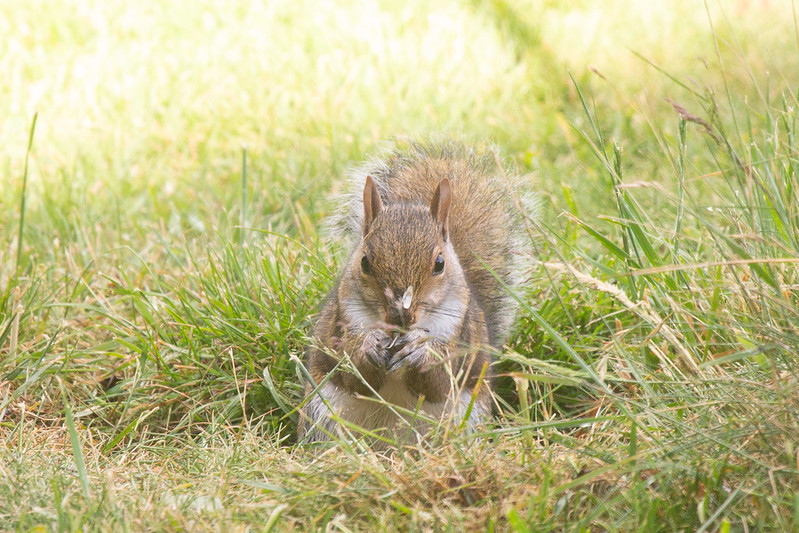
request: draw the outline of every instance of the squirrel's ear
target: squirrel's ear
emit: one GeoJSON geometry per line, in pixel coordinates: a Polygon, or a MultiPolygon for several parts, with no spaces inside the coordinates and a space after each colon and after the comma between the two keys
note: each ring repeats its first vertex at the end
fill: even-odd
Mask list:
{"type": "Polygon", "coordinates": [[[451,200],[451,191],[449,179],[445,178],[440,181],[431,202],[430,211],[433,217],[441,224],[443,237],[446,241],[448,237],[448,225],[447,221],[451,200]]]}
{"type": "Polygon", "coordinates": [[[363,234],[366,235],[372,222],[382,209],[382,202],[376,186],[371,176],[367,176],[363,194],[364,215],[363,234]]]}

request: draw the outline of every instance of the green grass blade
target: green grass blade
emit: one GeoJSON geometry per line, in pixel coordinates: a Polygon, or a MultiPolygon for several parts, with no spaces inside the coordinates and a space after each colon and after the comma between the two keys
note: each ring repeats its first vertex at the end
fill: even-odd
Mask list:
{"type": "Polygon", "coordinates": [[[64,403],[65,423],[69,434],[72,447],[72,453],[83,493],[87,501],[91,499],[91,495],[85,463],[79,436],[76,429],[71,409],[65,393],[64,396],[64,403]]]}
{"type": "Polygon", "coordinates": [[[16,268],[15,269],[16,276],[19,276],[21,261],[23,242],[25,215],[26,208],[27,188],[29,165],[29,159],[32,149],[36,124],[38,116],[38,111],[33,116],[29,132],[29,138],[25,158],[22,189],[20,200],[20,216],[17,243],[16,268]]]}

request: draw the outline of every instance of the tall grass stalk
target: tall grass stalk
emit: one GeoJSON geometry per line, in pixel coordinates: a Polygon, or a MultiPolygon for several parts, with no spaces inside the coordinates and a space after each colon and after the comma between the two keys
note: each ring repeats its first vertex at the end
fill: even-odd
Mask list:
{"type": "Polygon", "coordinates": [[[241,188],[241,214],[239,234],[240,240],[240,244],[243,245],[246,240],[247,216],[247,148],[244,144],[242,147],[241,188]]]}

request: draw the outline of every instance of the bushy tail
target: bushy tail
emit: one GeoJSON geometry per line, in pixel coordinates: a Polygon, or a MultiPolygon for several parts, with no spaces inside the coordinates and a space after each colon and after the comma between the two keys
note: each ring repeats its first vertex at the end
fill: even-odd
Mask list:
{"type": "Polygon", "coordinates": [[[502,164],[495,147],[478,147],[457,142],[396,142],[350,173],[351,182],[347,192],[338,197],[340,207],[327,225],[333,235],[349,240],[352,247],[360,240],[363,217],[362,191],[367,176],[371,176],[378,188],[383,202],[429,203],[440,180],[446,177],[450,179],[453,193],[449,219],[450,238],[472,289],[483,308],[491,345],[500,346],[506,338],[515,319],[518,307],[516,300],[502,285],[497,278],[512,289],[520,289],[527,276],[532,255],[532,229],[537,209],[537,202],[520,177],[502,164]]]}

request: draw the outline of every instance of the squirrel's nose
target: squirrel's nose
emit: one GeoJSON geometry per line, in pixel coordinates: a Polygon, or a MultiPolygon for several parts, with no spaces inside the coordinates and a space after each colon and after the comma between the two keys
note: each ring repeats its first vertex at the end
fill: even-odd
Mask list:
{"type": "Polygon", "coordinates": [[[400,305],[393,305],[389,307],[386,319],[386,322],[391,325],[403,328],[407,328],[412,323],[410,311],[404,308],[400,305]]]}

